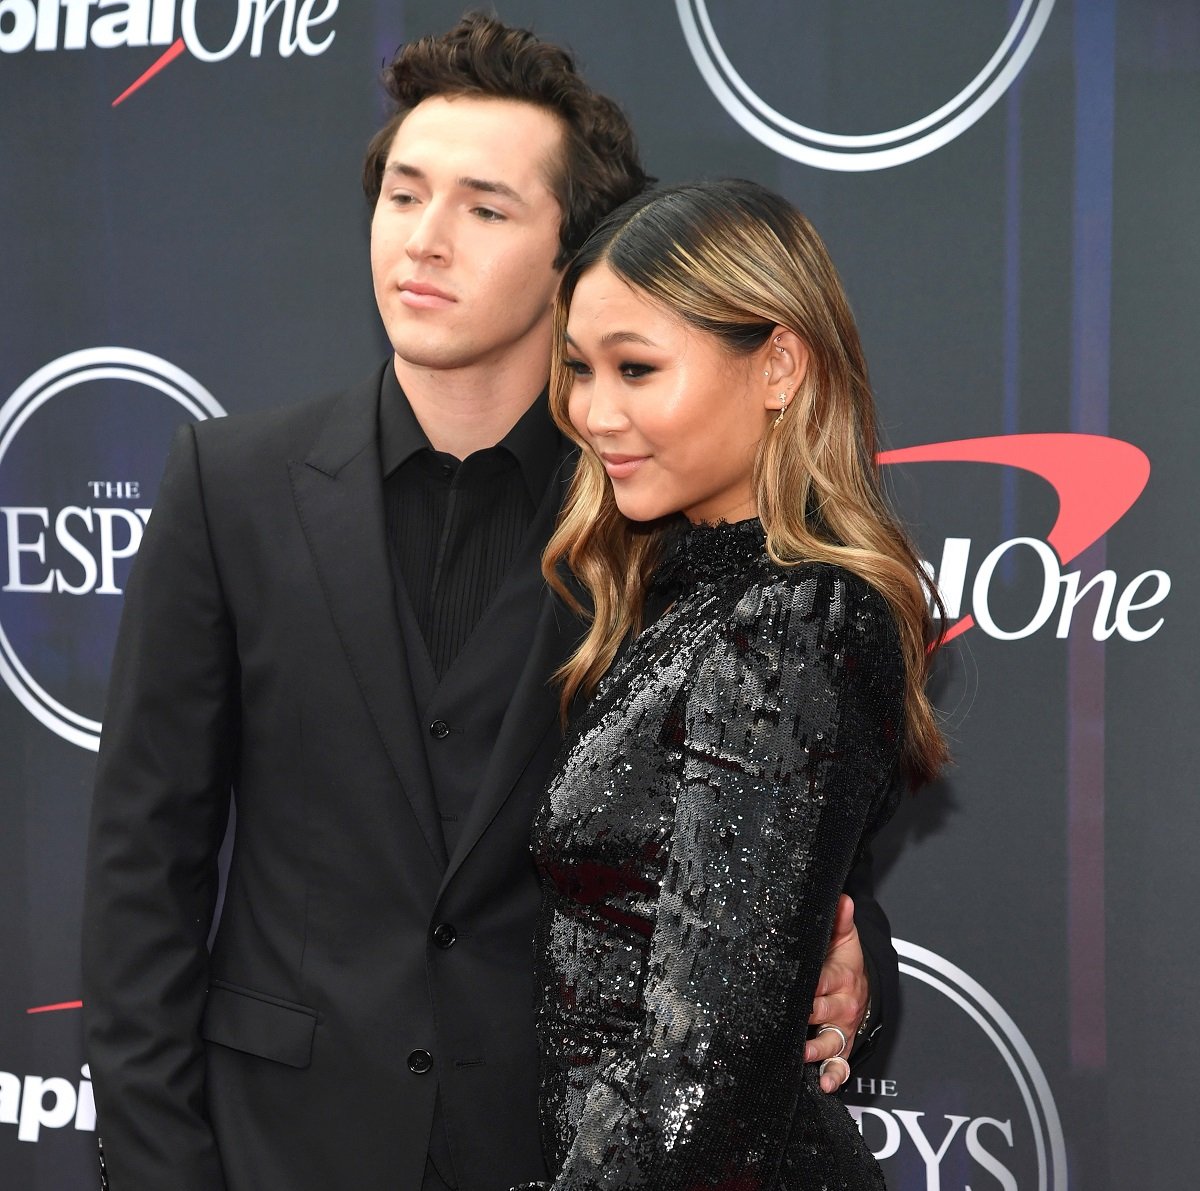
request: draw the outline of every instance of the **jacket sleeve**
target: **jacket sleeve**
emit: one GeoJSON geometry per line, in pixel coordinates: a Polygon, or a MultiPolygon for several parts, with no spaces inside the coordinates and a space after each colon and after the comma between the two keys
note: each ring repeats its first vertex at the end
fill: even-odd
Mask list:
{"type": "MultiPolygon", "coordinates": [[[[558,1191],[621,1187],[679,1188],[733,1186],[750,1191],[773,1186],[801,1094],[820,1106],[816,1072],[803,1066],[806,1022],[840,894],[870,819],[880,804],[898,753],[902,708],[902,665],[894,624],[882,599],[857,578],[833,567],[809,567],[804,573],[749,592],[700,669],[678,726],[684,768],[651,948],[642,1028],[616,1061],[606,1067],[587,1095],[576,1137],[553,1187],[558,1191]]],[[[830,1147],[856,1144],[845,1132],[830,1147]]]]}
{"type": "Polygon", "coordinates": [[[217,857],[227,822],[238,726],[238,667],[234,633],[211,551],[194,427],[178,431],[128,586],[109,689],[89,831],[83,924],[83,977],[86,1043],[111,1191],[172,1187],[173,1191],[224,1191],[222,1169],[204,1105],[205,1059],[199,1029],[208,983],[208,940],[218,885],[217,857]]]}
{"type": "Polygon", "coordinates": [[[851,871],[844,890],[854,900],[854,918],[863,952],[870,993],[870,1017],[852,1047],[852,1058],[855,1064],[870,1053],[881,1033],[893,1027],[900,997],[898,957],[892,943],[890,922],[875,897],[873,859],[869,849],[865,849],[851,871]]]}

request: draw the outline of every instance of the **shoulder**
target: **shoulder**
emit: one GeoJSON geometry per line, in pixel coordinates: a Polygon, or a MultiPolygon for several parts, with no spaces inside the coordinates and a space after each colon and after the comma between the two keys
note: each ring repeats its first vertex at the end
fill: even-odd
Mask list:
{"type": "Polygon", "coordinates": [[[756,625],[769,637],[811,636],[816,629],[845,638],[877,639],[881,645],[899,641],[895,617],[885,597],[863,577],[844,567],[822,562],[802,562],[792,565],[780,565],[765,559],[733,610],[732,624],[744,626],[756,625]]]}
{"type": "Polygon", "coordinates": [[[350,413],[346,406],[363,403],[358,388],[330,393],[295,404],[208,420],[194,426],[197,449],[203,458],[256,465],[275,459],[302,458],[317,439],[325,427],[341,415],[350,413]]]}
{"type": "Polygon", "coordinates": [[[718,742],[738,742],[739,755],[763,772],[783,773],[821,756],[833,756],[832,742],[844,733],[856,741],[893,740],[903,712],[904,662],[895,620],[885,598],[860,576],[840,566],[815,562],[783,567],[764,561],[733,596],[700,657],[689,694],[691,735],[715,749],[718,742]],[[810,754],[814,740],[826,743],[810,754]]]}
{"type": "Polygon", "coordinates": [[[380,369],[356,386],[285,407],[217,418],[181,427],[173,443],[155,506],[168,513],[177,505],[202,504],[211,528],[219,525],[242,526],[251,519],[276,516],[281,505],[290,505],[293,499],[293,473],[297,465],[317,458],[319,466],[332,459],[344,462],[368,450],[377,450],[377,415],[380,369]]]}

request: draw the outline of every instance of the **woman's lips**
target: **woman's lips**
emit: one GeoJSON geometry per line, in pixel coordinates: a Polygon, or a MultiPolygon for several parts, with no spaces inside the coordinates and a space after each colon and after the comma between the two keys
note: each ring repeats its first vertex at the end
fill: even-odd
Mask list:
{"type": "Polygon", "coordinates": [[[606,471],[611,479],[622,479],[631,476],[649,457],[605,453],[600,455],[606,471]]]}

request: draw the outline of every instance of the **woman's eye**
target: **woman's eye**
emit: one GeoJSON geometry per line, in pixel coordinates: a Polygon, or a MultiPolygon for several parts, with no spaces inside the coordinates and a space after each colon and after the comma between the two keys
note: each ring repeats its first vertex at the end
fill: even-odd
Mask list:
{"type": "Polygon", "coordinates": [[[569,358],[564,361],[565,366],[577,377],[581,377],[589,375],[591,370],[583,361],[577,359],[569,358]]]}
{"type": "Polygon", "coordinates": [[[473,212],[482,220],[488,222],[500,222],[505,220],[506,216],[502,213],[493,209],[484,207],[476,207],[473,212]]]}
{"type": "Polygon", "coordinates": [[[393,193],[390,197],[390,201],[393,205],[404,206],[410,205],[415,202],[415,196],[407,193],[399,192],[401,193],[393,193]]]}
{"type": "Polygon", "coordinates": [[[620,365],[620,372],[628,379],[638,379],[647,376],[655,370],[651,365],[628,362],[620,365]]]}

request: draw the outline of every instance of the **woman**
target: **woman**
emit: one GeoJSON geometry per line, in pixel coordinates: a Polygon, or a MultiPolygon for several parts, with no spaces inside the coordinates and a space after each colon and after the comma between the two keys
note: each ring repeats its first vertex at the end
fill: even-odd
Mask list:
{"type": "MultiPolygon", "coordinates": [[[[605,220],[568,268],[559,301],[552,406],[557,423],[584,448],[563,515],[543,561],[548,579],[569,602],[577,603],[563,566],[586,591],[594,614],[589,634],[561,672],[563,708],[581,705],[534,827],[534,849],[545,887],[537,944],[544,1142],[559,1191],[622,1187],[759,1189],[880,1188],[883,1178],[841,1101],[820,1092],[818,1071],[803,1065],[805,1025],[840,891],[858,851],[895,808],[898,768],[915,784],[931,779],[947,757],[924,688],[932,631],[916,554],[884,504],[875,466],[874,410],[857,332],[835,271],[811,225],[781,198],[747,181],[682,187],[632,200],[605,220]]],[[[844,1081],[849,1064],[825,1064],[844,1081]]]]}

